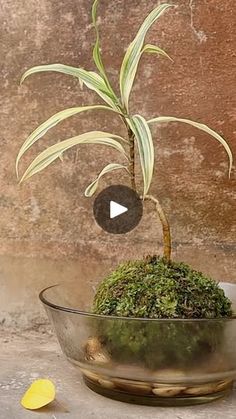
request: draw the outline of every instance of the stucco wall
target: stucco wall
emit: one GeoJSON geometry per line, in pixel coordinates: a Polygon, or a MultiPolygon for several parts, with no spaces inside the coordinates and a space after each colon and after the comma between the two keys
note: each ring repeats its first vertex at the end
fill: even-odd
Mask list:
{"type": "MultiPolygon", "coordinates": [[[[121,259],[161,251],[161,231],[151,207],[147,205],[142,222],[136,230],[124,236],[110,236],[97,227],[92,216],[92,201],[83,196],[84,189],[107,162],[118,157],[109,150],[84,146],[67,152],[63,163],[58,162],[22,186],[17,185],[14,167],[17,151],[28,134],[41,122],[59,110],[78,105],[99,103],[99,99],[85,88],[81,90],[76,80],[59,74],[44,74],[32,76],[21,88],[18,82],[23,71],[35,64],[60,62],[93,70],[91,51],[94,34],[90,17],[91,1],[75,0],[61,1],[41,0],[22,1],[9,0],[0,2],[0,100],[1,154],[0,177],[0,220],[1,288],[3,292],[1,299],[2,318],[7,318],[5,313],[27,313],[34,306],[38,288],[59,279],[72,279],[82,275],[98,279],[106,269],[121,259]]],[[[236,155],[236,129],[235,68],[236,20],[234,10],[234,0],[180,0],[171,2],[178,6],[171,10],[155,24],[148,37],[149,41],[165,48],[175,62],[153,56],[145,56],[142,60],[131,101],[132,111],[150,117],[158,114],[181,116],[204,122],[225,136],[236,155]]],[[[227,176],[227,159],[223,148],[208,136],[186,126],[174,125],[153,129],[156,149],[156,166],[152,192],[159,197],[169,217],[172,228],[174,253],[176,258],[187,262],[218,279],[236,281],[235,242],[236,225],[235,194],[236,177],[234,169],[230,181],[227,176]]],[[[101,32],[104,60],[113,83],[117,87],[118,71],[125,49],[135,34],[143,18],[158,2],[153,0],[102,0],[99,12],[102,21],[101,32]]],[[[124,133],[118,118],[105,111],[75,117],[55,128],[28,153],[21,165],[21,172],[37,153],[46,146],[86,130],[99,129],[124,133]]],[[[116,178],[108,178],[101,186],[114,182],[116,178]]]]}

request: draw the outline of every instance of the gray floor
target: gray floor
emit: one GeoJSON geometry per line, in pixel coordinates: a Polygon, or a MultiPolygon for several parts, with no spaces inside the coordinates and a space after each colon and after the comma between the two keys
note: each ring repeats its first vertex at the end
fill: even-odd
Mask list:
{"type": "Polygon", "coordinates": [[[53,335],[41,332],[7,333],[2,330],[0,336],[0,419],[32,419],[36,418],[59,419],[67,418],[74,419],[144,419],[236,419],[236,389],[227,399],[207,405],[181,408],[175,408],[143,407],[125,404],[106,399],[93,393],[85,387],[77,370],[64,359],[53,335]],[[28,411],[21,407],[20,400],[22,395],[33,379],[50,377],[55,383],[57,390],[57,398],[63,407],[54,403],[49,407],[36,412],[28,411]]]}

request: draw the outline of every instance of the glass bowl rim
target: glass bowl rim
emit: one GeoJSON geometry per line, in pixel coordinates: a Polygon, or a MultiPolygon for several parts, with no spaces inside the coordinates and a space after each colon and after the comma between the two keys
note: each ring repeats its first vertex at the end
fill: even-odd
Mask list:
{"type": "MultiPolygon", "coordinates": [[[[150,321],[159,323],[160,322],[217,322],[221,321],[227,322],[236,320],[236,316],[234,313],[232,317],[203,318],[162,318],[164,319],[156,318],[150,318],[132,317],[118,316],[98,314],[93,313],[73,308],[61,306],[53,303],[48,300],[44,295],[48,290],[63,285],[61,284],[56,284],[47,287],[42,290],[39,294],[39,298],[42,303],[47,306],[54,310],[59,311],[70,313],[92,318],[100,319],[105,318],[103,319],[116,320],[135,321],[150,322],[150,321]]],[[[236,284],[228,283],[224,284],[229,284],[236,287],[236,284]]]]}

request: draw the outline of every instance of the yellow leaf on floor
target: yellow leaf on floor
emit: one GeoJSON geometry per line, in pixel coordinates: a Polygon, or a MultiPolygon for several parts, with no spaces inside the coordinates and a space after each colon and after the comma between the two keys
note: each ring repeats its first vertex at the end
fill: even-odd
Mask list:
{"type": "Polygon", "coordinates": [[[50,380],[46,379],[39,379],[35,381],[34,381],[24,395],[21,401],[21,404],[24,408],[32,410],[38,409],[42,407],[47,405],[55,399],[56,390],[54,385],[50,380]]]}

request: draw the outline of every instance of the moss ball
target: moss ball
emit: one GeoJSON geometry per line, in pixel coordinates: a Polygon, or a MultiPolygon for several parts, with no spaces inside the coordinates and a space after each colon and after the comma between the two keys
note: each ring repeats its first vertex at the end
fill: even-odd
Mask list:
{"type": "Polygon", "coordinates": [[[98,289],[94,299],[93,308],[93,312],[97,314],[126,317],[155,318],[215,318],[228,317],[232,316],[231,303],[222,290],[215,281],[190,267],[186,264],[177,262],[171,262],[167,263],[164,258],[160,258],[155,257],[148,257],[144,260],[132,261],[122,264],[103,280],[98,289]]]}
{"type": "Polygon", "coordinates": [[[224,339],[225,322],[223,318],[232,316],[231,303],[222,290],[215,281],[194,270],[186,264],[174,262],[168,263],[163,258],[149,257],[145,260],[129,262],[121,265],[107,277],[103,281],[99,287],[94,299],[93,312],[97,314],[110,315],[106,319],[98,317],[93,323],[97,336],[103,340],[114,361],[138,365],[149,369],[176,368],[184,369],[190,365],[207,362],[207,356],[214,353],[220,356],[222,343],[224,339]],[[201,318],[217,318],[217,322],[206,321],[201,318]],[[167,319],[164,321],[148,321],[144,319],[167,319]],[[194,319],[193,321],[185,320],[181,321],[172,319],[194,319]],[[112,318],[117,315],[121,318],[112,318]],[[143,318],[141,321],[135,318],[143,318]]]}

